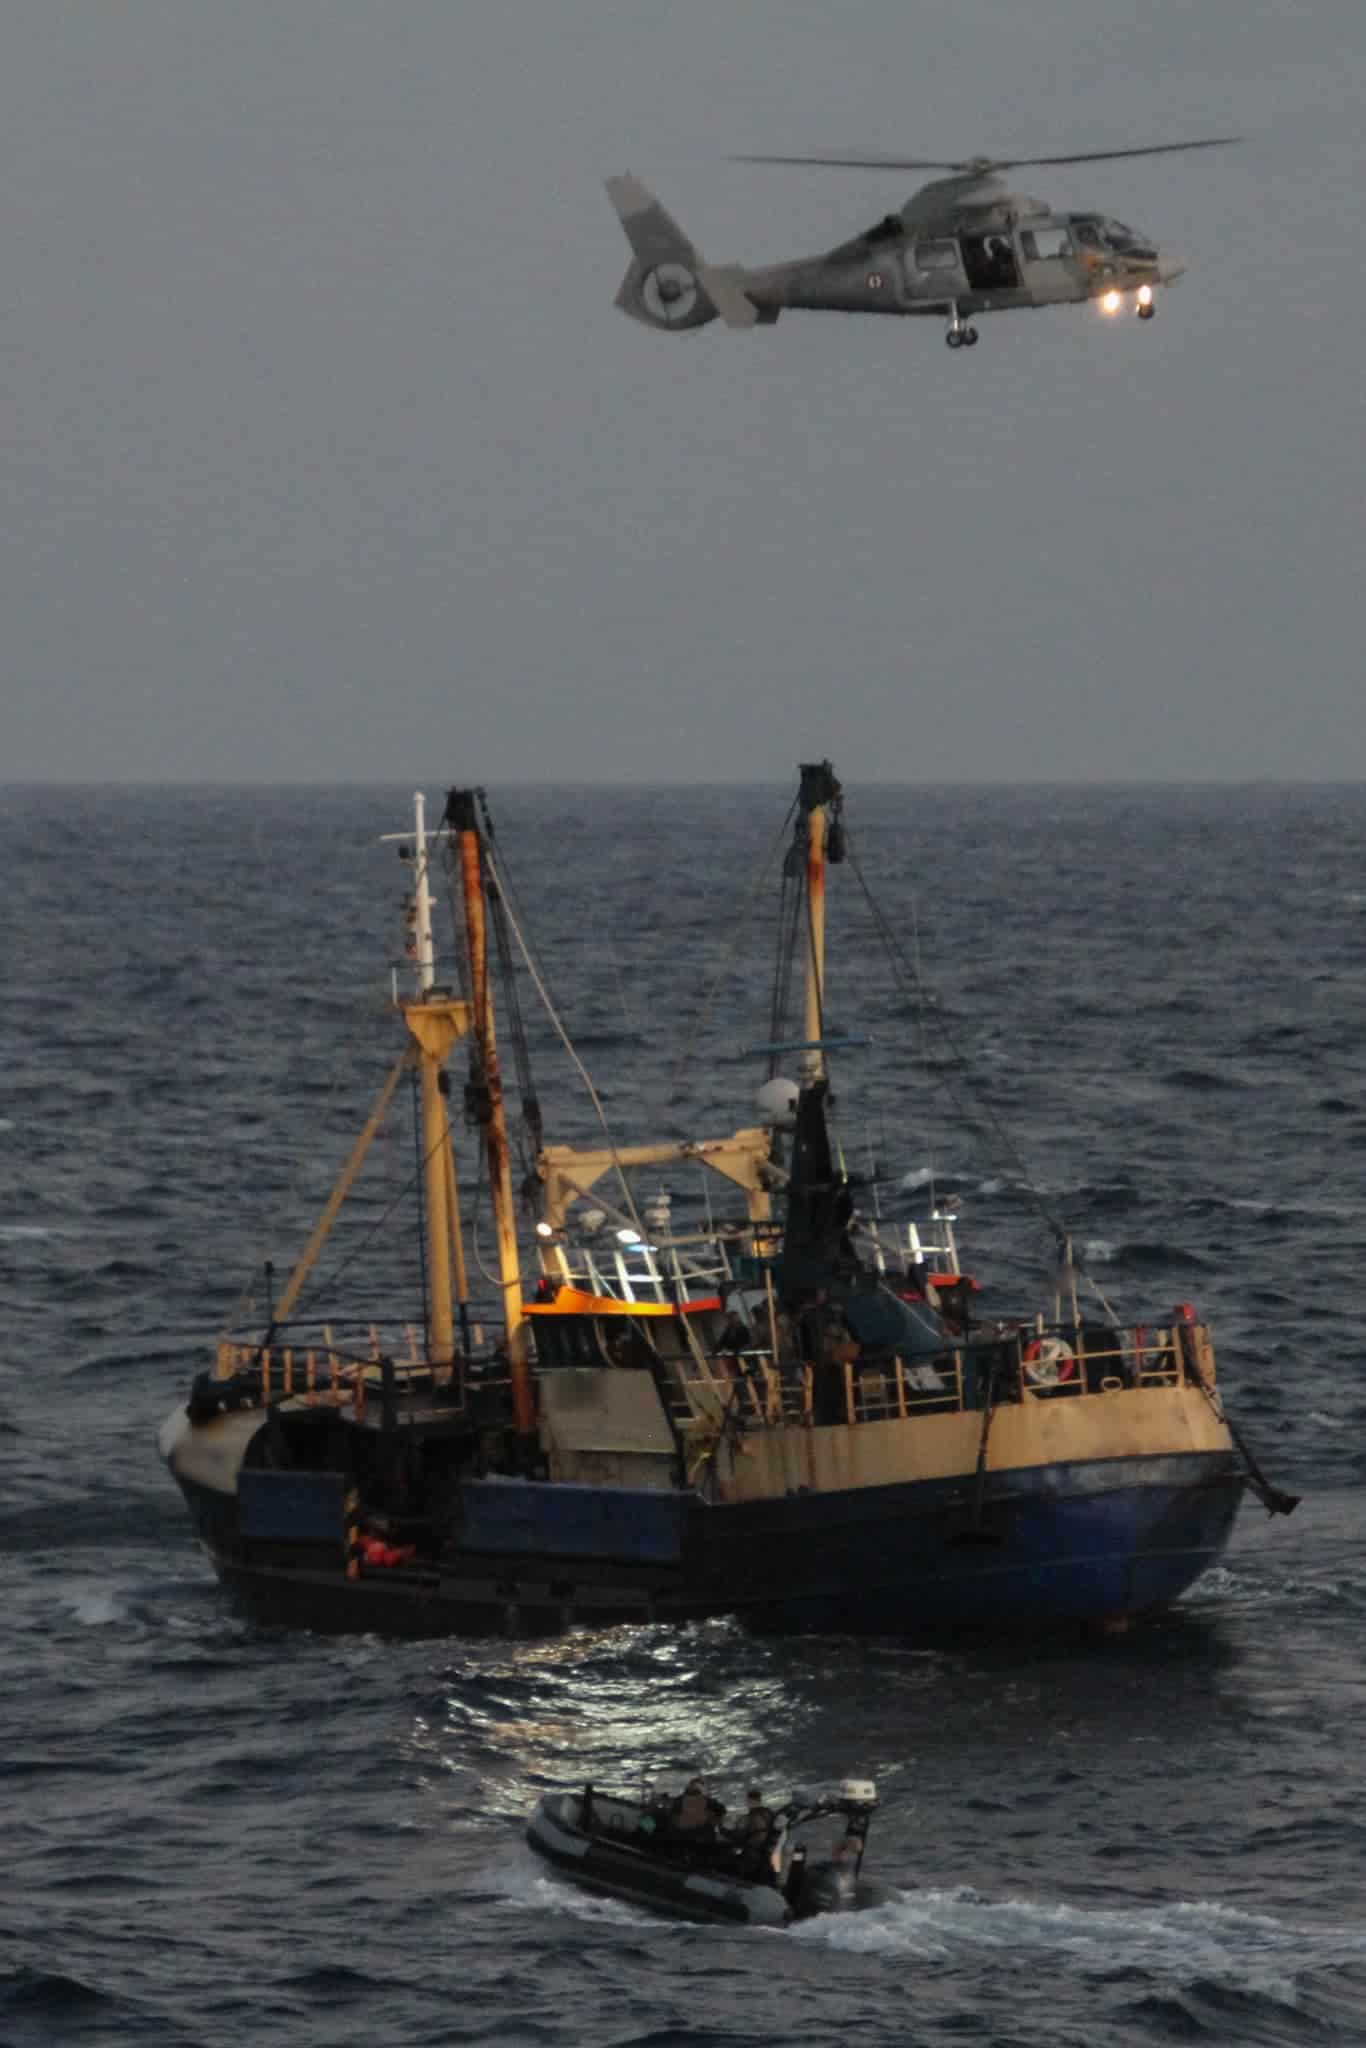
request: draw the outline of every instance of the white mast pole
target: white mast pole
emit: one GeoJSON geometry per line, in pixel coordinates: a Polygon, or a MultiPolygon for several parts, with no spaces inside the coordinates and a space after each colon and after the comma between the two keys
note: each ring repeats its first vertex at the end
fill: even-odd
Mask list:
{"type": "Polygon", "coordinates": [[[425,994],[432,988],[435,979],[431,897],[429,883],[429,855],[425,821],[425,797],[420,791],[414,794],[415,832],[415,940],[416,948],[415,973],[419,991],[425,994]]]}

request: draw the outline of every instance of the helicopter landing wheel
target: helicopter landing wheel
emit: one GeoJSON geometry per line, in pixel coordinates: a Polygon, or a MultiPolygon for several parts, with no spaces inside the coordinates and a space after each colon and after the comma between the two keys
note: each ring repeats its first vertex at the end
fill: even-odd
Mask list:
{"type": "Polygon", "coordinates": [[[1139,320],[1150,321],[1155,317],[1156,307],[1151,304],[1138,306],[1137,312],[1139,320]]]}
{"type": "Polygon", "coordinates": [[[964,345],[971,347],[975,346],[979,338],[978,331],[974,326],[968,325],[964,331],[963,337],[964,345]]]}
{"type": "Polygon", "coordinates": [[[966,329],[951,328],[946,332],[945,339],[946,345],[951,349],[957,350],[964,345],[966,329]]]}

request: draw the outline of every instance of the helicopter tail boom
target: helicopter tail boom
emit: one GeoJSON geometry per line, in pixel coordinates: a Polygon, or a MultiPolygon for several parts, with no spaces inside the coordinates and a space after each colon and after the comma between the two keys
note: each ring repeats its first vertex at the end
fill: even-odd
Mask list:
{"type": "Polygon", "coordinates": [[[674,219],[636,177],[626,174],[606,179],[607,191],[634,254],[615,301],[626,314],[656,329],[683,331],[703,326],[719,316],[730,327],[743,328],[755,325],[759,313],[742,288],[735,269],[721,270],[708,266],[674,219]]]}

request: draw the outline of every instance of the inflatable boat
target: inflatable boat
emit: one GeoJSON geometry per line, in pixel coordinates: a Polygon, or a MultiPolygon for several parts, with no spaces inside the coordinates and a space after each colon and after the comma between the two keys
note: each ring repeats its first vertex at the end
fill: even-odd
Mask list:
{"type": "Polygon", "coordinates": [[[824,1913],[856,1911],[888,1901],[896,1892],[861,1875],[868,1830],[878,1799],[872,1782],[847,1779],[833,1796],[812,1799],[798,1796],[776,1811],[753,1805],[732,1824],[721,1806],[710,1800],[696,1819],[686,1813],[686,1800],[660,1795],[635,1799],[593,1788],[545,1794],[530,1817],[526,1833],[530,1847],[564,1877],[584,1889],[669,1916],[699,1922],[780,1927],[824,1913]],[[800,1835],[810,1825],[830,1818],[837,1822],[834,1840],[825,1856],[811,1855],[800,1835]]]}

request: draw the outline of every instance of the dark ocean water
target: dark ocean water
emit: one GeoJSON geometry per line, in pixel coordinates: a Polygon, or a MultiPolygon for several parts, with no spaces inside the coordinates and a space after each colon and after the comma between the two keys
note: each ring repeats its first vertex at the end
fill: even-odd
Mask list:
{"type": "MultiPolygon", "coordinates": [[[[896,990],[849,868],[833,876],[828,1028],[875,1034],[839,1071],[843,1133],[854,1157],[872,1131],[892,1214],[910,1214],[928,1166],[961,1192],[964,1263],[1019,1290],[1044,1278],[1046,1241],[1018,1195],[1026,1166],[1126,1317],[1192,1299],[1213,1325],[1229,1403],[1277,1482],[1305,1495],[1289,1522],[1246,1506],[1231,1555],[1167,1620],[1106,1648],[926,1650],[890,1641],[752,1639],[729,1624],[577,1634],[551,1643],[334,1641],[254,1629],[226,1605],[155,1454],[155,1434],[259,1260],[289,1262],[379,1081],[394,1041],[384,1010],[400,873],[375,836],[408,822],[404,791],[0,791],[5,1100],[0,1105],[0,1515],[5,1601],[0,2043],[179,2048],[556,2044],[1329,2042],[1366,2040],[1366,1352],[1359,1299],[1366,1200],[1366,788],[900,791],[850,791],[856,851],[936,998],[927,1041],[896,990]],[[521,1841],[521,1819],[542,1786],[697,1768],[780,1792],[857,1770],[880,1781],[871,1869],[907,1887],[896,1905],[782,1934],[690,1930],[580,1898],[543,1876],[521,1841]],[[970,1062],[987,1116],[971,1115],[945,1044],[970,1062]]],[[[755,1069],[742,1050],[767,1035],[768,932],[746,898],[788,799],[773,790],[511,790],[495,804],[501,842],[556,990],[623,1137],[749,1122],[755,1069]]],[[[540,1025],[533,1042],[552,1137],[590,1138],[593,1115],[540,1025]]]]}

